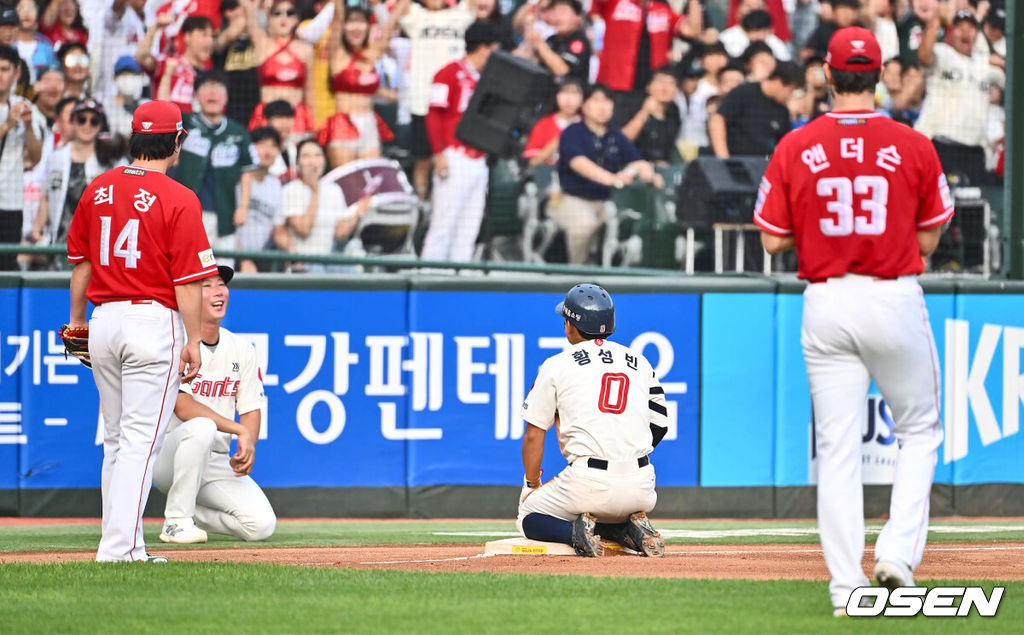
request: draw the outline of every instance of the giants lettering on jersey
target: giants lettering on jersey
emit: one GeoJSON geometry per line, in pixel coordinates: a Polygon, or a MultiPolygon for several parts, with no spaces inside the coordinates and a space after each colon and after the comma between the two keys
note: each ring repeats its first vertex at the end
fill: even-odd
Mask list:
{"type": "Polygon", "coordinates": [[[202,379],[202,375],[198,375],[191,383],[191,389],[194,395],[211,398],[226,397],[236,397],[239,388],[240,380],[234,380],[229,377],[223,379],[212,381],[208,379],[202,379]]]}

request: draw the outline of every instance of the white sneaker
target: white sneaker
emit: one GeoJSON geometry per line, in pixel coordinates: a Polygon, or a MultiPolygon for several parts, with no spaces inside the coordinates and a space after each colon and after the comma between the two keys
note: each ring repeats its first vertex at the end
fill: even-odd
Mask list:
{"type": "Polygon", "coordinates": [[[882,560],[877,562],[874,571],[874,576],[880,585],[892,590],[901,587],[911,587],[915,586],[911,571],[909,567],[898,562],[890,560],[882,560]]]}
{"type": "Polygon", "coordinates": [[[166,519],[159,538],[162,542],[180,544],[190,544],[203,543],[207,542],[208,537],[207,532],[197,527],[191,518],[183,519],[166,519]]]}

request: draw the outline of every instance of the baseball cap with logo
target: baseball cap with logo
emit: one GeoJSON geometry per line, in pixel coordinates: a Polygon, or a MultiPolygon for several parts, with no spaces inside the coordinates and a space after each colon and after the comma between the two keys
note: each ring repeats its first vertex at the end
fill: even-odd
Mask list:
{"type": "Polygon", "coordinates": [[[20,24],[16,11],[13,7],[5,7],[0,8],[0,26],[16,26],[20,24]]]}
{"type": "Polygon", "coordinates": [[[825,60],[832,68],[842,71],[863,72],[881,69],[881,49],[873,33],[865,28],[853,26],[837,30],[831,38],[825,60]]]}
{"type": "Polygon", "coordinates": [[[959,22],[966,21],[977,27],[979,24],[977,19],[973,12],[968,10],[961,10],[956,12],[951,22],[953,26],[959,23],[959,22]]]}
{"type": "Polygon", "coordinates": [[[132,123],[132,132],[142,134],[148,134],[171,133],[184,130],[181,112],[178,106],[171,102],[163,100],[154,100],[138,106],[134,113],[132,123]]]}

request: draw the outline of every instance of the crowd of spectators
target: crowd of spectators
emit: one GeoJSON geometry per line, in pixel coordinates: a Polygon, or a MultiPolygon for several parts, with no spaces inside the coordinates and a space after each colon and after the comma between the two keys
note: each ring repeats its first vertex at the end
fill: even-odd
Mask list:
{"type": "MultiPolygon", "coordinates": [[[[169,100],[181,107],[190,134],[172,176],[198,193],[214,249],[278,250],[307,256],[342,252],[369,210],[369,199],[347,200],[341,188],[320,178],[330,169],[381,156],[402,157],[416,195],[424,202],[425,248],[435,259],[470,260],[483,216],[488,165],[495,161],[453,135],[491,51],[499,49],[547,70],[552,76],[551,103],[533,128],[510,140],[510,152],[527,166],[552,165],[557,191],[545,213],[565,231],[569,263],[593,262],[591,242],[602,222],[611,189],[637,181],[659,184],[655,166],[686,163],[698,156],[769,155],[781,136],[829,109],[823,60],[829,39],[837,28],[859,23],[876,33],[886,62],[876,92],[877,109],[982,164],[977,170],[1001,176],[1006,55],[1005,0],[385,0],[22,0],[0,4],[0,243],[62,244],[80,192],[99,172],[124,163],[132,111],[151,97],[169,100]],[[474,179],[473,187],[451,187],[459,179],[474,179]]],[[[0,269],[61,267],[60,258],[0,255],[0,269]]],[[[279,265],[254,259],[239,262],[242,271],[265,270],[279,265]]],[[[334,270],[297,261],[291,271],[334,270]]]]}

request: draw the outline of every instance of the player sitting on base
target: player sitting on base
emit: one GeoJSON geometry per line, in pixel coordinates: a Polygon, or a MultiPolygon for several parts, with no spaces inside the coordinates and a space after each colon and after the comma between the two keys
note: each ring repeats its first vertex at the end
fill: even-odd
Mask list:
{"type": "Polygon", "coordinates": [[[522,408],[527,424],[523,440],[524,487],[521,494],[517,524],[525,538],[571,545],[579,556],[602,556],[604,549],[598,537],[616,542],[646,556],[664,556],[665,545],[660,535],[651,526],[645,514],[656,506],[655,473],[648,456],[667,431],[665,394],[645,356],[605,339],[614,333],[614,305],[609,293],[595,284],[574,285],[555,311],[564,318],[564,331],[571,346],[544,362],[522,408]],[[541,485],[541,467],[545,434],[554,424],[560,447],[569,464],[555,479],[541,485]]]}
{"type": "Polygon", "coordinates": [[[181,385],[168,433],[154,467],[154,485],[167,495],[164,527],[159,537],[162,542],[187,544],[207,542],[207,531],[234,536],[246,541],[265,540],[274,533],[276,516],[265,494],[250,476],[254,461],[254,447],[259,435],[264,391],[253,347],[219,325],[226,312],[229,296],[227,285],[235,274],[230,267],[219,266],[219,275],[202,281],[201,359],[202,370],[192,383],[181,385]],[[237,452],[229,457],[231,435],[238,436],[237,452]],[[233,421],[237,410],[240,422],[233,421]]]}

